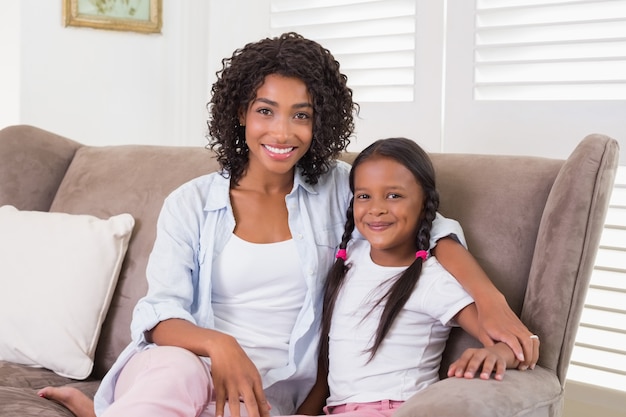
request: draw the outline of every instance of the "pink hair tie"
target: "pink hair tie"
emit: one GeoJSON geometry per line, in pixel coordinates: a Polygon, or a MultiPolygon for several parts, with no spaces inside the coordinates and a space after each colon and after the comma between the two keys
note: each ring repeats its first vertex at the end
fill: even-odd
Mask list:
{"type": "Polygon", "coordinates": [[[337,259],[341,259],[345,262],[347,258],[347,254],[346,249],[339,249],[337,252],[336,257],[337,259]]]}
{"type": "Polygon", "coordinates": [[[428,257],[428,252],[424,250],[421,250],[416,252],[416,259],[419,258],[421,258],[424,262],[428,257]]]}

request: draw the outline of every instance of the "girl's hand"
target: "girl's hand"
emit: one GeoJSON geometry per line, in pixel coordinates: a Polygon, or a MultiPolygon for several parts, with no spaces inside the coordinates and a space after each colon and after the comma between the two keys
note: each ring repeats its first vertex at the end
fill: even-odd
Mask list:
{"type": "Polygon", "coordinates": [[[502,380],[508,364],[506,352],[509,351],[509,361],[515,361],[512,351],[505,344],[498,344],[483,348],[468,348],[461,356],[461,357],[451,364],[447,373],[448,377],[455,377],[460,378],[473,379],[480,370],[479,378],[485,380],[489,380],[491,375],[495,370],[495,380],[502,380]]]}
{"type": "Polygon", "coordinates": [[[261,377],[257,369],[238,343],[234,338],[228,335],[222,334],[217,341],[213,339],[209,353],[211,360],[211,372],[214,386],[216,401],[216,416],[224,416],[224,409],[227,400],[232,417],[240,417],[240,401],[244,403],[248,417],[269,417],[270,406],[265,396],[262,385],[261,377]]]}

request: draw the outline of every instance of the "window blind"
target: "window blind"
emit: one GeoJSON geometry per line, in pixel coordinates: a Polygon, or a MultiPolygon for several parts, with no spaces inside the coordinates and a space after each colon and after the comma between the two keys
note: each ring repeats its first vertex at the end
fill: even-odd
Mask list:
{"type": "Polygon", "coordinates": [[[587,1],[561,0],[476,0],[476,40],[474,77],[475,81],[474,96],[478,100],[626,100],[626,0],[593,0],[587,1]]]}
{"type": "Polygon", "coordinates": [[[414,100],[416,2],[412,0],[310,0],[306,2],[295,2],[291,0],[270,0],[270,30],[273,36],[289,31],[295,31],[309,38],[317,41],[332,52],[341,65],[342,72],[348,76],[348,84],[353,90],[356,102],[408,102],[414,100]]]}
{"type": "Polygon", "coordinates": [[[626,392],[626,165],[619,168],[609,207],[592,277],[579,327],[568,373],[567,379],[601,386],[626,392]]]}

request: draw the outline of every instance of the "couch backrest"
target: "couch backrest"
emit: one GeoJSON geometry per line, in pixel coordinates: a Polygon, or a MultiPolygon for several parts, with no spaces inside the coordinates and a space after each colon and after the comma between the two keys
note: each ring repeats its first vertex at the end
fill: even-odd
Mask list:
{"type": "MultiPolygon", "coordinates": [[[[79,148],[59,188],[50,210],[73,213],[88,213],[102,218],[127,211],[135,217],[136,224],[113,302],[103,328],[98,348],[95,370],[96,376],[107,370],[130,339],[129,329],[132,310],[138,298],[146,293],[145,268],[155,235],[155,224],[163,199],[178,185],[192,178],[217,169],[217,165],[207,150],[200,148],[134,146],[90,147],[79,148]]],[[[539,224],[551,186],[563,162],[544,159],[495,156],[432,154],[441,195],[440,211],[445,215],[459,220],[465,229],[469,247],[488,274],[505,295],[515,312],[520,314],[539,224]]],[[[460,340],[450,345],[448,357],[452,357],[474,341],[466,335],[454,336],[460,340]]],[[[342,157],[350,162],[356,154],[347,154],[342,157]]]]}
{"type": "MultiPolygon", "coordinates": [[[[564,161],[545,158],[489,155],[431,154],[436,171],[437,185],[441,196],[440,212],[447,217],[458,220],[463,227],[469,249],[493,282],[504,295],[515,313],[520,315],[522,308],[537,235],[544,208],[553,184],[564,161]]],[[[451,361],[457,358],[468,346],[480,346],[478,342],[459,329],[455,329],[448,343],[440,371],[442,378],[451,361]]]]}
{"type": "Polygon", "coordinates": [[[48,211],[58,188],[73,157],[76,150],[83,145],[71,140],[31,126],[22,125],[8,127],[0,130],[0,205],[10,204],[22,210],[48,211]]]}
{"type": "MultiPolygon", "coordinates": [[[[584,299],[600,236],[618,160],[619,149],[616,141],[601,135],[591,135],[583,140],[566,161],[533,157],[456,154],[431,154],[436,171],[441,198],[440,212],[462,224],[470,250],[489,276],[506,297],[512,308],[542,340],[540,365],[555,371],[563,384],[584,299]]],[[[94,377],[102,376],[130,340],[130,321],[134,304],[146,291],[145,266],[154,241],[156,220],[164,198],[176,187],[189,179],[216,170],[218,166],[210,151],[202,148],[151,146],[126,146],[94,147],[86,146],[32,127],[23,126],[0,131],[0,205],[12,204],[26,210],[45,210],[94,215],[103,218],[125,212],[133,214],[136,223],[113,301],[103,327],[96,354],[94,377]]],[[[478,343],[463,332],[454,331],[447,346],[442,365],[442,370],[467,347],[478,343]]],[[[342,158],[350,163],[357,154],[345,153],[342,158]]]]}

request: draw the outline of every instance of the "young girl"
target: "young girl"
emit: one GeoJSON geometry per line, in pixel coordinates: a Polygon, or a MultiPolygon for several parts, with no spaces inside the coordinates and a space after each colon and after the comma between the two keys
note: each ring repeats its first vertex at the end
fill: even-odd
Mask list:
{"type": "MultiPolygon", "coordinates": [[[[335,160],[347,145],[354,129],[353,114],[357,108],[338,63],[330,52],[317,43],[294,33],[287,33],[279,37],[248,44],[225,61],[211,92],[210,147],[216,151],[223,171],[194,179],[175,190],[165,201],[157,225],[157,235],[147,269],[148,293],[136,305],[131,325],[132,340],[104,378],[95,397],[95,414],[109,416],[224,415],[225,411],[233,415],[268,416],[271,402],[272,414],[292,414],[308,394],[316,379],[322,287],[343,231],[344,217],[351,195],[348,185],[349,165],[335,160]]],[[[442,264],[457,272],[458,278],[470,294],[484,295],[476,300],[484,333],[497,340],[507,340],[531,365],[536,360],[527,344],[531,333],[523,326],[468,252],[449,236],[463,234],[457,223],[439,216],[433,222],[431,238],[436,241],[442,264]]],[[[74,389],[47,387],[38,394],[67,405],[76,415],[94,415],[94,403],[74,389]]]]}
{"type": "MultiPolygon", "coordinates": [[[[478,335],[477,311],[471,297],[430,253],[431,232],[439,201],[432,164],[426,153],[413,141],[401,137],[374,142],[355,159],[350,176],[350,186],[354,196],[348,209],[345,229],[336,259],[325,285],[320,362],[320,375],[315,387],[299,411],[314,414],[328,394],[325,412],[329,414],[346,413],[361,416],[389,416],[409,397],[437,380],[439,365],[451,324],[454,320],[474,336],[478,335]],[[355,227],[361,236],[353,236],[355,227]]],[[[519,364],[510,348],[503,343],[481,349],[471,349],[451,365],[447,375],[472,378],[478,370],[481,378],[488,379],[494,370],[496,379],[501,380],[506,367],[514,367],[519,364]]]]}

